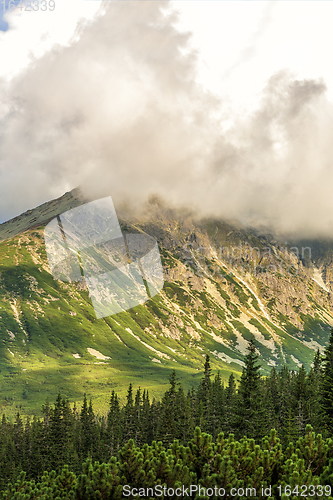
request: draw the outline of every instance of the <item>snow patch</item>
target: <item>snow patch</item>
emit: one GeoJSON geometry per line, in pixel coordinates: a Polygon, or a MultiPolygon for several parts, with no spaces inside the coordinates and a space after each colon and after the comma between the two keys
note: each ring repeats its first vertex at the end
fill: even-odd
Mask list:
{"type": "Polygon", "coordinates": [[[98,359],[104,360],[107,359],[112,359],[109,357],[104,355],[98,351],[92,348],[87,348],[88,352],[93,356],[94,356],[98,359]]]}
{"type": "Polygon", "coordinates": [[[130,328],[126,328],[125,330],[132,335],[132,336],[146,347],[156,353],[159,357],[164,358],[170,359],[170,356],[157,350],[140,339],[140,337],[134,334],[130,328]]]}
{"type": "Polygon", "coordinates": [[[296,363],[299,368],[300,366],[301,368],[302,364],[297,358],[292,355],[290,355],[290,358],[296,363]]]}
{"type": "Polygon", "coordinates": [[[321,345],[316,341],[312,339],[309,341],[304,341],[303,339],[302,343],[306,345],[312,349],[317,350],[319,349],[320,352],[323,352],[325,348],[325,347],[321,345]]]}
{"type": "Polygon", "coordinates": [[[165,346],[173,352],[176,353],[178,352],[174,349],[168,346],[165,346]]]}
{"type": "Polygon", "coordinates": [[[77,353],[71,355],[73,355],[73,357],[78,358],[82,357],[77,353]]]}
{"type": "MultiPolygon", "coordinates": [[[[207,332],[215,341],[230,348],[230,341],[228,341],[228,340],[216,335],[214,332],[207,332]]],[[[198,346],[197,346],[198,348],[200,347],[198,346]]],[[[202,350],[201,347],[200,349],[202,350]]]]}
{"type": "Polygon", "coordinates": [[[322,275],[319,269],[315,267],[313,269],[313,275],[312,280],[314,281],[322,288],[327,292],[329,292],[323,280],[322,275]]]}
{"type": "Polygon", "coordinates": [[[237,350],[241,352],[242,354],[247,355],[248,353],[248,343],[243,337],[240,332],[236,331],[238,330],[233,330],[233,332],[235,335],[237,339],[237,350]]]}
{"type": "Polygon", "coordinates": [[[21,326],[22,326],[22,324],[19,317],[19,312],[17,306],[17,302],[15,298],[13,302],[10,302],[10,305],[13,311],[16,322],[21,326]]]}
{"type": "MultiPolygon", "coordinates": [[[[274,341],[273,338],[269,339],[266,339],[262,333],[252,324],[248,321],[252,318],[251,317],[242,312],[239,321],[243,323],[245,327],[249,329],[254,336],[257,341],[268,348],[269,349],[274,353],[276,350],[276,346],[274,341]]],[[[265,324],[265,328],[267,329],[266,326],[265,324]]]]}
{"type": "Polygon", "coordinates": [[[217,289],[215,285],[208,279],[206,278],[204,278],[205,285],[208,293],[213,297],[218,304],[224,306],[222,307],[226,307],[226,302],[223,298],[220,293],[217,289]]]}
{"type": "Polygon", "coordinates": [[[14,340],[15,338],[15,334],[12,332],[8,330],[7,331],[7,332],[11,340],[14,340]]]}
{"type": "Polygon", "coordinates": [[[16,322],[18,323],[21,329],[24,333],[27,338],[29,336],[23,327],[20,317],[19,304],[17,299],[13,299],[13,302],[10,302],[10,305],[13,311],[16,322]]]}
{"type": "Polygon", "coordinates": [[[242,361],[238,359],[232,358],[226,354],[224,353],[218,352],[216,350],[210,353],[216,356],[222,360],[230,364],[231,363],[236,363],[242,366],[245,366],[245,363],[242,361]]]}
{"type": "Polygon", "coordinates": [[[126,345],[118,335],[112,330],[113,334],[114,334],[118,341],[125,345],[126,345]]]}
{"type": "Polygon", "coordinates": [[[261,310],[267,320],[271,321],[271,320],[261,300],[251,286],[245,281],[235,272],[234,268],[232,268],[224,263],[219,259],[216,260],[219,262],[232,272],[232,273],[238,281],[239,281],[253,294],[256,299],[261,310]]]}

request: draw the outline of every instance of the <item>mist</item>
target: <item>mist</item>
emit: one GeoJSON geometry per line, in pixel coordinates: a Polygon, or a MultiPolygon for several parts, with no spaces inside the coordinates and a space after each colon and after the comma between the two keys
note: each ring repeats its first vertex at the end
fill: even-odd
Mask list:
{"type": "Polygon", "coordinates": [[[11,80],[0,80],[0,220],[6,220],[78,186],[90,197],[112,196],[116,206],[125,201],[139,209],[151,195],[159,195],[171,206],[192,208],[198,215],[240,219],[246,224],[269,227],[278,233],[289,233],[303,237],[333,237],[333,198],[330,193],[333,186],[333,118],[332,105],[326,96],[326,86],[323,80],[300,79],[285,69],[271,76],[262,93],[259,106],[249,116],[230,115],[222,99],[204,89],[196,82],[197,54],[188,48],[191,35],[178,32],[175,27],[177,14],[167,1],[102,2],[99,14],[90,21],[79,23],[70,43],[54,46],[41,57],[34,59],[11,80]]]}

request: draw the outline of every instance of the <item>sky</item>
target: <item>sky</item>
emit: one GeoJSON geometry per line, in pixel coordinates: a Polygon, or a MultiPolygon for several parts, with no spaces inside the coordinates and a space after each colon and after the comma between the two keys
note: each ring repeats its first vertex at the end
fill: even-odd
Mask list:
{"type": "Polygon", "coordinates": [[[292,233],[300,236],[333,237],[333,107],[333,68],[331,62],[333,2],[313,0],[282,1],[246,0],[129,1],[55,0],[53,4],[37,2],[35,11],[27,12],[18,8],[1,13],[0,23],[0,81],[0,221],[4,221],[78,186],[91,196],[112,196],[116,206],[123,201],[139,207],[152,195],[159,195],[170,206],[189,206],[200,215],[239,219],[248,224],[268,226],[277,232],[292,233]]]}

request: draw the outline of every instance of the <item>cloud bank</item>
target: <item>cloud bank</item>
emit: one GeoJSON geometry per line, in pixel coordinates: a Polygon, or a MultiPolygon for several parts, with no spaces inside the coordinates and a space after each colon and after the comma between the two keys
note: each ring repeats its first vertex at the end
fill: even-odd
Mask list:
{"type": "Polygon", "coordinates": [[[196,54],[187,50],[190,34],[179,33],[175,27],[176,16],[167,1],[124,2],[103,2],[99,13],[90,21],[80,21],[73,36],[66,44],[54,45],[10,79],[3,78],[0,84],[0,219],[5,220],[79,185],[91,196],[111,195],[116,205],[125,200],[138,207],[152,194],[159,194],[171,205],[192,207],[201,215],[240,219],[252,224],[264,224],[277,231],[294,232],[301,236],[333,236],[333,198],[330,193],[333,186],[332,149],[333,114],[332,106],[325,96],[325,82],[320,80],[297,80],[288,70],[272,75],[264,90],[258,109],[247,117],[233,116],[223,113],[224,103],[195,84],[196,54]],[[223,120],[232,121],[233,125],[226,130],[223,120]]]}

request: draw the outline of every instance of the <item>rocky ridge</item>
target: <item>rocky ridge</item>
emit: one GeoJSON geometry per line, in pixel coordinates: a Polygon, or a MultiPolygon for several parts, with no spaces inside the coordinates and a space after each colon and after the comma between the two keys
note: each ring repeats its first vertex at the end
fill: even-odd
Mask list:
{"type": "Polygon", "coordinates": [[[53,217],[84,202],[77,190],[0,225],[0,322],[0,338],[2,390],[0,397],[9,391],[15,393],[14,401],[20,401],[20,394],[28,385],[31,405],[42,383],[45,392],[55,393],[59,385],[75,398],[81,396],[83,390],[102,401],[105,396],[103,388],[111,378],[115,387],[124,390],[129,380],[143,379],[157,394],[164,382],[158,380],[172,369],[180,371],[188,386],[194,383],[206,352],[211,355],[213,368],[220,371],[225,380],[232,371],[239,377],[249,338],[254,335],[264,372],[287,363],[292,370],[303,364],[309,369],[316,349],[323,349],[333,325],[332,264],[330,244],[326,242],[324,253],[319,242],[286,242],[243,226],[238,222],[215,220],[198,220],[190,211],[172,210],[158,200],[151,200],[141,215],[134,215],[119,206],[118,213],[123,231],[147,233],[157,239],[162,259],[165,283],[162,292],[143,305],[113,316],[96,320],[86,288],[73,283],[63,283],[53,279],[48,268],[42,228],[53,217]],[[93,352],[103,356],[99,362],[93,352]],[[78,384],[83,378],[85,386],[78,384]]]}

